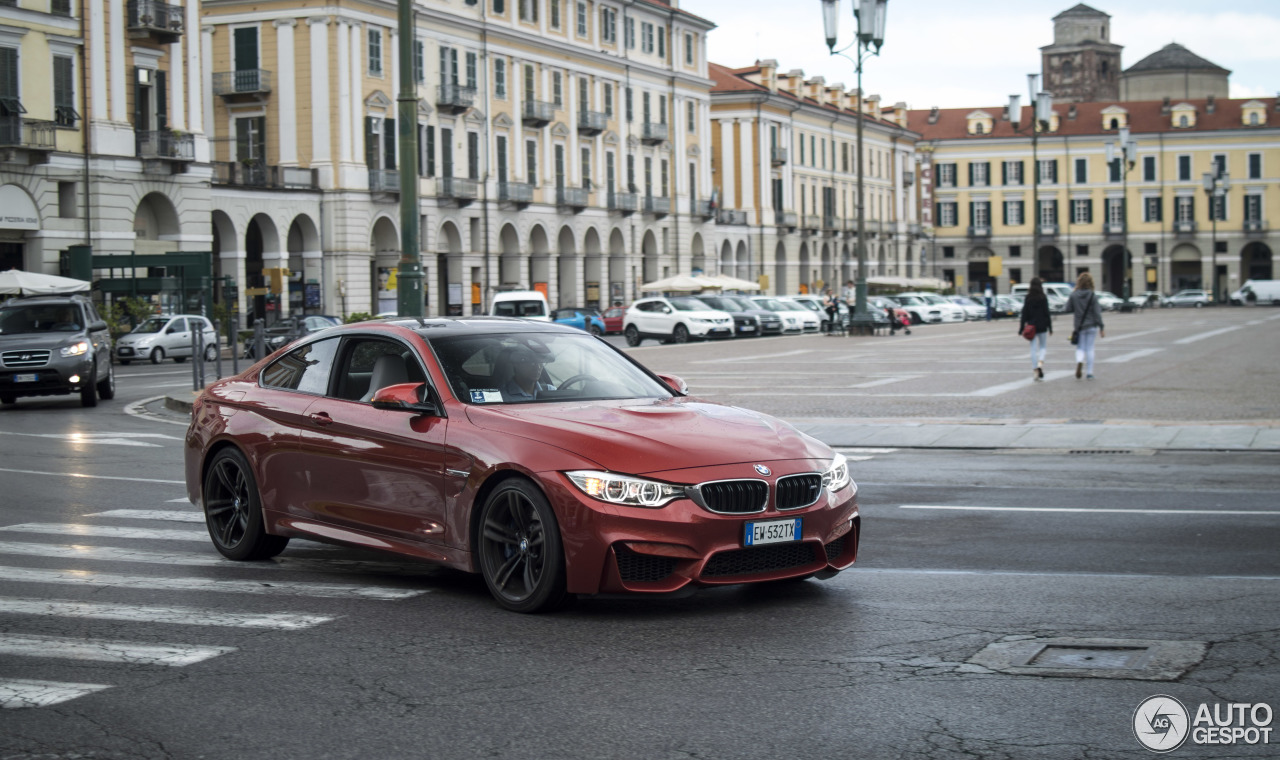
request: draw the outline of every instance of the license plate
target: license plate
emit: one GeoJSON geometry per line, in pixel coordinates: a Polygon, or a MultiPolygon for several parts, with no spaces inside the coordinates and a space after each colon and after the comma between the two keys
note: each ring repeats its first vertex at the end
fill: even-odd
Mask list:
{"type": "Polygon", "coordinates": [[[802,517],[793,519],[755,522],[749,522],[745,524],[744,546],[748,547],[766,544],[799,541],[802,535],[802,517]]]}
{"type": "Polygon", "coordinates": [[[118,350],[118,354],[122,356],[129,356],[133,355],[134,351],[131,347],[120,347],[118,350]]]}
{"type": "Polygon", "coordinates": [[[746,332],[751,332],[756,330],[755,325],[744,325],[741,329],[746,332]]]}
{"type": "Polygon", "coordinates": [[[38,381],[38,374],[34,373],[27,373],[25,374],[15,374],[13,377],[13,382],[18,383],[32,383],[38,381]]]}

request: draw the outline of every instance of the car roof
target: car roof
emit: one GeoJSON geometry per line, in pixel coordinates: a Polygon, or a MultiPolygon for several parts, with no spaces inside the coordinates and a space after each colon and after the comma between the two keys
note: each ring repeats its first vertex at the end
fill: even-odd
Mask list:
{"type": "Polygon", "coordinates": [[[325,335],[335,335],[371,327],[388,326],[409,329],[426,338],[436,338],[445,336],[499,334],[516,332],[527,333],[561,333],[571,335],[583,335],[582,330],[552,322],[535,321],[511,317],[477,316],[457,317],[392,318],[337,326],[324,331],[325,335]]]}
{"type": "Polygon", "coordinates": [[[87,303],[91,300],[85,295],[77,293],[70,294],[40,294],[28,296],[19,296],[0,303],[0,305],[6,305],[36,303],[48,302],[55,303],[63,303],[71,301],[87,303]]]}

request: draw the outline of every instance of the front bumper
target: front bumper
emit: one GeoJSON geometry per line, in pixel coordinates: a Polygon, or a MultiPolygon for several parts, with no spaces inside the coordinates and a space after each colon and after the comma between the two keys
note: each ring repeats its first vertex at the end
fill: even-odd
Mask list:
{"type": "Polygon", "coordinates": [[[0,395],[19,397],[61,395],[78,393],[93,380],[93,357],[91,353],[84,357],[58,358],[40,367],[15,369],[0,369],[0,395]]]}
{"type": "MultiPolygon", "coordinates": [[[[707,511],[689,499],[679,499],[659,509],[614,505],[589,498],[558,473],[549,473],[543,485],[559,519],[566,556],[568,592],[579,594],[666,594],[688,588],[761,582],[843,570],[856,562],[861,524],[853,485],[833,494],[824,489],[815,505],[781,512],[770,505],[765,511],[748,514],[720,514],[707,511]],[[745,523],[796,518],[802,518],[800,540],[745,547],[745,523]]],[[[762,479],[757,475],[743,474],[744,464],[682,472],[678,482],[704,482],[721,479],[762,479]]],[[[788,469],[771,464],[777,473],[766,481],[772,483],[785,474],[813,471],[813,462],[798,462],[788,469]]]]}
{"type": "Polygon", "coordinates": [[[735,334],[733,324],[716,324],[698,323],[694,322],[689,324],[689,331],[691,336],[702,338],[726,338],[731,337],[735,334]]]}

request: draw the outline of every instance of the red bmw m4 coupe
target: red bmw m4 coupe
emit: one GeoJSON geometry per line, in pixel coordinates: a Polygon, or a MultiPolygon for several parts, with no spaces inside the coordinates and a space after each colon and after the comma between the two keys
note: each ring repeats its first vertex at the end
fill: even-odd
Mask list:
{"type": "Polygon", "coordinates": [[[391,320],[342,326],[305,336],[241,373],[213,384],[198,398],[184,443],[188,498],[202,507],[214,548],[232,560],[262,560],[281,553],[293,537],[382,550],[481,574],[499,605],[521,613],[553,609],[574,594],[675,594],[702,587],[831,576],[855,562],[861,521],[845,457],[769,415],[691,398],[681,379],[655,374],[612,345],[572,327],[504,318],[391,320]]]}

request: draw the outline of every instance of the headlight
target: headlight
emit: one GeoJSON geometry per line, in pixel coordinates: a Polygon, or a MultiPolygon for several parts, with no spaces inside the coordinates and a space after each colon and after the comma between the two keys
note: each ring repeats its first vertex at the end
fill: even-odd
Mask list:
{"type": "Polygon", "coordinates": [[[823,486],[830,492],[834,493],[851,484],[846,457],[842,454],[836,453],[831,465],[823,475],[823,486]]]}
{"type": "Polygon", "coordinates": [[[705,318],[695,318],[697,317],[691,319],[694,322],[708,324],[713,323],[717,320],[705,318]]]}
{"type": "Polygon", "coordinates": [[[564,473],[582,492],[596,499],[606,502],[631,506],[652,507],[659,507],[685,495],[683,487],[641,478],[598,471],[572,471],[564,473]]]}
{"type": "Polygon", "coordinates": [[[62,348],[60,352],[63,357],[77,356],[86,354],[90,348],[90,344],[84,340],[62,348]]]}

